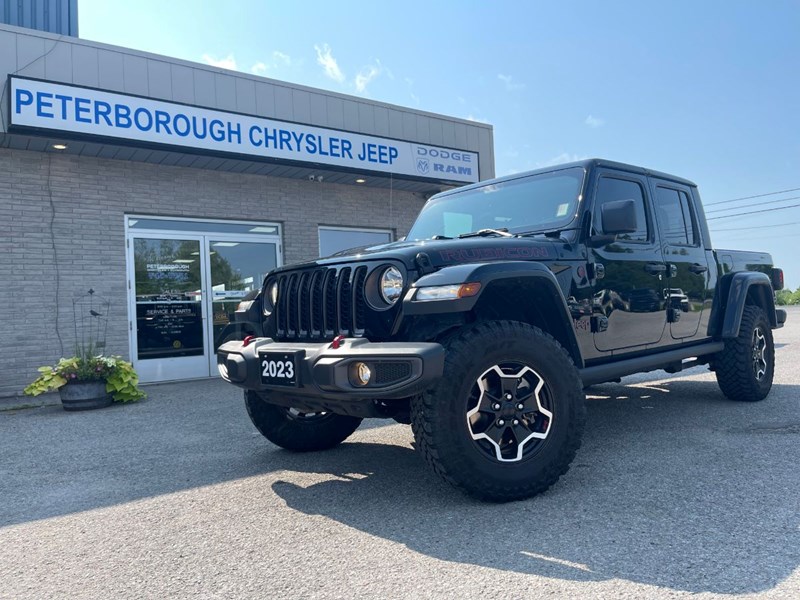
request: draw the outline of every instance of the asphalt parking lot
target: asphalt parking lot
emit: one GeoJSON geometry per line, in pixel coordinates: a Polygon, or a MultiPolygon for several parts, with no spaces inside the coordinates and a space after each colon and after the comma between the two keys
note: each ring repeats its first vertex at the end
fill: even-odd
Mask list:
{"type": "Polygon", "coordinates": [[[238,391],[218,381],[151,386],[144,403],[70,415],[57,406],[0,412],[0,598],[218,597],[223,598],[474,598],[595,597],[622,598],[739,595],[767,598],[800,598],[800,320],[800,310],[791,310],[787,327],[776,332],[777,376],[769,399],[753,405],[726,402],[709,372],[698,368],[678,378],[659,372],[591,388],[585,442],[568,474],[544,496],[505,505],[481,504],[439,482],[412,449],[411,428],[388,421],[365,423],[347,443],[326,453],[296,455],[269,445],[249,423],[238,391]]]}

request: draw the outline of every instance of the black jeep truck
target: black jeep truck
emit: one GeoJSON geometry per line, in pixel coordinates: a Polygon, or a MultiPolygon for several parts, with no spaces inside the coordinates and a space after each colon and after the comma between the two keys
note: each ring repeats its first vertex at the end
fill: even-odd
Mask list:
{"type": "Polygon", "coordinates": [[[426,203],[405,241],[357,249],[305,264],[282,267],[268,274],[246,320],[260,323],[263,335],[227,342],[217,350],[221,377],[245,390],[245,404],[253,424],[270,442],[295,451],[322,450],[343,442],[366,417],[392,418],[412,425],[417,447],[437,474],[475,497],[496,501],[522,499],[544,491],[566,472],[580,445],[585,416],[584,387],[634,373],[662,369],[674,374],[688,366],[709,365],[724,395],[736,401],[762,401],[771,389],[774,369],[773,329],[783,326],[787,313],[775,310],[774,291],[783,286],[783,275],[767,253],[713,250],[696,185],[688,180],[634,166],[593,159],[482,182],[435,195],[426,203]]]}

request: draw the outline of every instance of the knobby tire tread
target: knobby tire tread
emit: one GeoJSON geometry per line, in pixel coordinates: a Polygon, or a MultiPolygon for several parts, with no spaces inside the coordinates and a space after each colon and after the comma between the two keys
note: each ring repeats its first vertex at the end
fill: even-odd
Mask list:
{"type": "Polygon", "coordinates": [[[513,321],[491,321],[477,324],[450,337],[446,344],[446,352],[444,376],[437,384],[412,399],[412,427],[417,447],[432,470],[445,481],[479,499],[502,502],[526,498],[545,491],[567,472],[580,446],[585,420],[584,395],[577,370],[569,354],[552,336],[538,328],[525,323],[513,321]],[[491,485],[483,479],[469,476],[470,468],[466,459],[447,468],[442,460],[441,453],[435,438],[432,423],[436,421],[437,412],[447,405],[443,396],[453,389],[453,382],[459,382],[467,377],[469,356],[474,355],[475,349],[485,347],[487,339],[498,343],[515,336],[523,336],[529,344],[545,345],[550,352],[552,359],[564,363],[564,377],[571,379],[573,399],[557,399],[575,402],[577,410],[568,423],[567,440],[560,452],[559,457],[547,470],[544,476],[520,485],[491,485]],[[461,472],[459,478],[452,475],[456,468],[461,472]]]}

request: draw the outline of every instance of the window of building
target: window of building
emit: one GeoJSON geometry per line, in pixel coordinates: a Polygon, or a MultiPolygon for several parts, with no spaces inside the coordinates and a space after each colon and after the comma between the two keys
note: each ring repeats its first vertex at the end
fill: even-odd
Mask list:
{"type": "Polygon", "coordinates": [[[166,230],[180,232],[207,232],[233,234],[279,235],[279,230],[277,225],[266,223],[231,221],[215,221],[203,219],[187,219],[129,216],[127,222],[128,230],[166,230]]]}
{"type": "Polygon", "coordinates": [[[609,177],[602,177],[598,183],[595,202],[595,212],[594,217],[595,229],[597,233],[602,233],[602,205],[607,202],[622,200],[634,200],[636,209],[637,231],[631,233],[621,234],[616,237],[620,240],[638,242],[647,242],[649,238],[648,222],[643,187],[637,182],[609,177]]]}
{"type": "Polygon", "coordinates": [[[688,197],[685,192],[659,186],[657,190],[656,203],[662,235],[668,243],[678,245],[695,245],[696,237],[695,230],[688,197]]]}
{"type": "Polygon", "coordinates": [[[319,228],[319,253],[320,257],[330,256],[336,253],[359,247],[383,244],[392,241],[392,232],[389,230],[323,226],[319,228]]]}

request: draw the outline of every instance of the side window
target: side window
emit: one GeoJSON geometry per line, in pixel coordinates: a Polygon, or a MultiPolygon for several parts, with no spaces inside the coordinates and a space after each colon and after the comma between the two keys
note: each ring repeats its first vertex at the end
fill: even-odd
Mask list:
{"type": "Polygon", "coordinates": [[[594,226],[596,233],[602,233],[602,205],[606,202],[631,199],[635,201],[637,215],[637,231],[632,233],[618,235],[618,239],[622,240],[640,242],[647,242],[649,238],[643,187],[637,182],[609,177],[602,177],[598,183],[595,201],[594,226]]]}
{"type": "Polygon", "coordinates": [[[391,230],[367,229],[362,229],[346,227],[320,226],[318,230],[319,242],[319,253],[320,257],[326,257],[338,252],[358,247],[383,244],[392,241],[392,234],[391,230]]]}
{"type": "Polygon", "coordinates": [[[695,221],[693,217],[693,210],[687,194],[683,191],[680,191],[681,202],[681,206],[683,210],[684,218],[687,230],[687,238],[690,245],[697,245],[699,241],[697,233],[694,225],[695,221]]]}
{"type": "Polygon", "coordinates": [[[656,205],[662,236],[668,243],[676,245],[694,245],[696,240],[694,226],[688,198],[685,193],[674,189],[657,186],[656,205]]]}

